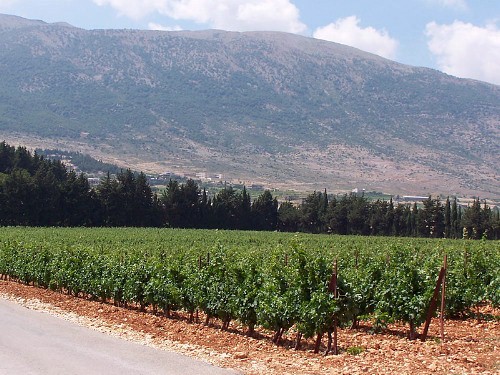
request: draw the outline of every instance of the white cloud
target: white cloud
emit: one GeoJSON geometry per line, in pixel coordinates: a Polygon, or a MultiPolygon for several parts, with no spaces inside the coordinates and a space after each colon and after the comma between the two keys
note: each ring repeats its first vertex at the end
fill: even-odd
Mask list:
{"type": "Polygon", "coordinates": [[[239,31],[258,30],[271,30],[298,33],[306,31],[306,27],[300,20],[300,16],[298,8],[288,0],[92,0],[98,5],[103,6],[108,5],[116,9],[120,14],[133,19],[140,19],[151,13],[158,13],[177,20],[187,20],[202,24],[206,24],[211,28],[239,31]]]}
{"type": "Polygon", "coordinates": [[[359,25],[360,20],[355,16],[350,16],[345,18],[339,19],[335,22],[323,27],[316,29],[313,36],[318,39],[322,39],[352,46],[387,58],[394,59],[398,45],[398,41],[394,39],[384,30],[378,30],[372,27],[361,28],[359,25]]]}
{"type": "Polygon", "coordinates": [[[428,44],[429,50],[436,56],[438,65],[440,69],[449,74],[466,78],[471,78],[491,82],[500,85],[500,31],[495,24],[490,24],[485,27],[479,27],[472,24],[456,21],[448,25],[440,25],[434,22],[426,24],[426,34],[429,39],[428,44]]]}
{"type": "Polygon", "coordinates": [[[149,30],[166,31],[179,31],[183,30],[182,27],[178,26],[179,25],[171,26],[166,26],[152,22],[151,21],[148,25],[149,30]]]}
{"type": "Polygon", "coordinates": [[[136,20],[142,18],[147,15],[155,11],[159,11],[163,8],[165,1],[161,0],[128,1],[126,0],[93,0],[95,4],[100,6],[104,6],[108,5],[118,10],[119,14],[136,20]]]}

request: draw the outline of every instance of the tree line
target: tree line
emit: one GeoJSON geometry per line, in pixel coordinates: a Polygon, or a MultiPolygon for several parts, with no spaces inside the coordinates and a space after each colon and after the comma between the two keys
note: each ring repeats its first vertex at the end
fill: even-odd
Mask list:
{"type": "Polygon", "coordinates": [[[40,156],[54,160],[61,160],[64,158],[71,160],[71,163],[75,165],[80,169],[89,173],[97,173],[101,171],[108,171],[113,174],[118,174],[121,170],[118,166],[111,164],[102,162],[101,160],[97,160],[88,155],[79,152],[67,151],[55,149],[44,149],[36,148],[35,153],[40,156]]]}
{"type": "Polygon", "coordinates": [[[162,194],[158,195],[153,192],[144,173],[136,174],[129,170],[121,171],[114,177],[108,173],[96,187],[91,187],[85,175],[70,170],[60,161],[48,160],[36,153],[31,154],[26,148],[9,146],[3,141],[0,145],[0,225],[45,226],[118,226],[233,229],[252,230],[270,230],[359,235],[410,236],[443,238],[500,239],[500,212],[477,199],[466,209],[457,204],[457,199],[442,201],[438,198],[429,197],[421,206],[400,204],[384,200],[370,201],[363,196],[348,194],[341,196],[330,196],[326,191],[310,193],[299,206],[285,201],[280,204],[267,189],[253,201],[245,188],[237,190],[229,185],[211,197],[192,180],[182,183],[171,180],[162,194]]]}

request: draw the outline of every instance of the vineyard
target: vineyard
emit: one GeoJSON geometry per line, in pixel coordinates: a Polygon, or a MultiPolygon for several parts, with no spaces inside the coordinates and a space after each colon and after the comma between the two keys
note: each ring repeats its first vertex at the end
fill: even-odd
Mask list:
{"type": "Polygon", "coordinates": [[[447,255],[446,294],[446,317],[456,317],[466,313],[475,306],[486,301],[495,306],[500,305],[500,241],[440,240],[373,237],[364,237],[227,231],[158,229],[138,229],[0,228],[0,274],[4,277],[77,296],[85,297],[122,306],[134,306],[170,316],[172,312],[182,310],[194,321],[201,312],[207,324],[217,318],[223,329],[228,329],[231,321],[238,321],[250,336],[258,325],[274,332],[273,342],[279,344],[284,333],[292,328],[297,334],[296,346],[300,348],[300,340],[315,337],[319,343],[325,333],[330,337],[334,326],[356,326],[360,320],[370,320],[376,330],[393,321],[408,323],[410,338],[414,338],[425,318],[443,260],[447,255]],[[334,263],[337,268],[335,293],[330,289],[334,263]]]}

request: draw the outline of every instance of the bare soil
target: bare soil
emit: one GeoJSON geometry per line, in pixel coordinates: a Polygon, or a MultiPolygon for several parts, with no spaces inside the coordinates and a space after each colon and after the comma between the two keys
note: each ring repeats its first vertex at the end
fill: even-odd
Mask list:
{"type": "Polygon", "coordinates": [[[303,341],[302,350],[293,350],[295,334],[286,335],[283,346],[276,346],[271,342],[272,332],[258,329],[255,337],[247,337],[242,327],[232,323],[228,331],[222,331],[217,320],[208,326],[203,325],[204,317],[200,316],[199,323],[189,323],[186,315],[180,313],[168,318],[162,315],[156,315],[149,311],[141,312],[134,308],[117,307],[110,304],[75,297],[10,281],[0,281],[0,298],[13,300],[29,308],[44,311],[95,329],[158,348],[179,352],[189,356],[210,362],[218,366],[236,369],[245,374],[467,374],[500,374],[500,333],[499,310],[486,306],[477,309],[475,317],[464,320],[445,320],[445,341],[441,343],[439,320],[435,319],[431,323],[428,340],[424,343],[418,340],[410,341],[405,337],[409,327],[399,324],[392,324],[381,334],[372,334],[369,322],[364,322],[359,329],[339,329],[339,355],[313,354],[314,343],[312,339],[303,341]]]}

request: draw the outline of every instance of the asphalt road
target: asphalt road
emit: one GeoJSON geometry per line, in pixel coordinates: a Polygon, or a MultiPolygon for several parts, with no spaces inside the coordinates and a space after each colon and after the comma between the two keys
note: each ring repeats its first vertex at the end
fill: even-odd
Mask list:
{"type": "Polygon", "coordinates": [[[102,374],[106,375],[149,374],[180,374],[233,375],[238,373],[233,371],[217,368],[209,364],[178,354],[147,347],[80,326],[43,312],[30,310],[10,301],[0,299],[0,375],[8,375],[57,375],[102,374]]]}

